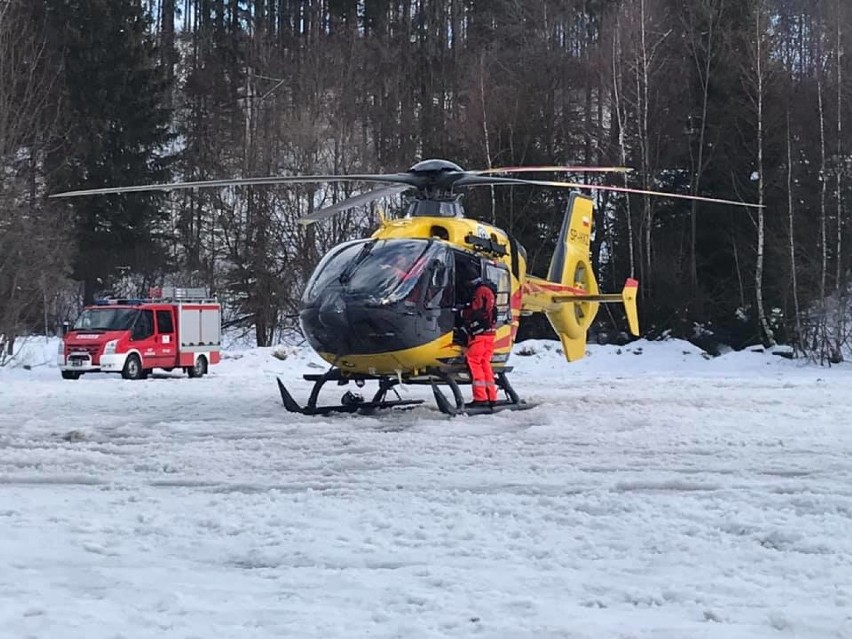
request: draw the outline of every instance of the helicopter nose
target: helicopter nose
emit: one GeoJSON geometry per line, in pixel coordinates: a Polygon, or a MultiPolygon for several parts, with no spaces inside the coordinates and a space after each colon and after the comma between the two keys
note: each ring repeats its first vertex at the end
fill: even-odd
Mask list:
{"type": "Polygon", "coordinates": [[[348,295],[346,291],[327,289],[300,309],[300,322],[304,333],[315,350],[336,356],[381,354],[410,349],[432,341],[452,330],[454,323],[454,315],[451,308],[415,311],[409,302],[401,301],[388,304],[357,296],[348,295]]]}
{"type": "Polygon", "coordinates": [[[352,332],[349,326],[349,316],[347,303],[339,294],[331,293],[323,298],[316,310],[313,318],[302,318],[309,320],[303,323],[304,328],[317,339],[327,351],[335,353],[346,353],[352,351],[352,332]]]}
{"type": "Polygon", "coordinates": [[[319,308],[318,317],[320,323],[326,330],[339,330],[343,328],[347,325],[347,306],[345,300],[339,295],[333,294],[323,299],[319,308]]]}
{"type": "Polygon", "coordinates": [[[398,343],[400,338],[400,317],[392,308],[378,308],[373,304],[360,300],[347,299],[335,291],[325,291],[323,295],[312,304],[303,307],[300,312],[300,318],[303,330],[315,348],[323,352],[344,355],[376,353],[407,347],[408,344],[398,343]]]}

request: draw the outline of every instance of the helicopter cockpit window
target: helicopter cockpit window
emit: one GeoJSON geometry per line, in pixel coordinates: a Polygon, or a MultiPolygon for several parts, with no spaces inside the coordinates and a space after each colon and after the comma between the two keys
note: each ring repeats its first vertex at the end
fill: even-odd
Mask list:
{"type": "Polygon", "coordinates": [[[325,255],[320,262],[306,286],[302,301],[308,302],[313,301],[321,291],[325,289],[328,285],[336,282],[341,275],[356,259],[359,254],[367,249],[372,242],[356,241],[339,246],[325,255]]]}
{"type": "Polygon", "coordinates": [[[351,294],[364,294],[393,301],[409,297],[424,271],[434,250],[434,246],[430,242],[421,240],[378,241],[368,256],[355,269],[347,286],[347,291],[351,294]]]}
{"type": "Polygon", "coordinates": [[[428,240],[405,240],[396,239],[360,241],[346,246],[323,259],[308,285],[305,295],[305,301],[310,302],[323,290],[329,287],[339,288],[350,295],[376,298],[382,301],[392,302],[412,296],[418,283],[431,260],[439,256],[443,251],[434,243],[428,240]]]}

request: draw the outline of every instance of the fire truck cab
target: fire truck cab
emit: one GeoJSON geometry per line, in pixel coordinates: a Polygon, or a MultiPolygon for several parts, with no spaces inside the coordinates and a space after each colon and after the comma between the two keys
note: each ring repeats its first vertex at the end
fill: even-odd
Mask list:
{"type": "Polygon", "coordinates": [[[205,289],[166,287],[150,291],[151,297],[146,299],[105,299],[85,308],[62,340],[58,355],[58,363],[63,379],[77,379],[86,372],[118,372],[126,379],[144,379],[155,367],[170,371],[180,367],[191,377],[203,377],[209,366],[220,362],[221,307],[216,299],[208,295],[205,289]]]}

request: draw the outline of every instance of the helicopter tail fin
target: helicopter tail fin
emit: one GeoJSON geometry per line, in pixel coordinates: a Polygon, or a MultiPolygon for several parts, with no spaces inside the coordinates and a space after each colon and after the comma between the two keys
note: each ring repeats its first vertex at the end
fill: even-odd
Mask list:
{"type": "MultiPolygon", "coordinates": [[[[547,281],[558,284],[568,298],[573,294],[597,296],[599,290],[589,259],[590,251],[590,241],[593,225],[593,199],[576,192],[571,195],[563,220],[555,251],[551,260],[547,281]]],[[[546,311],[547,317],[560,338],[566,358],[571,361],[582,358],[585,354],[587,331],[597,313],[599,302],[592,300],[577,300],[572,303],[561,303],[546,311]]]]}
{"type": "Polygon", "coordinates": [[[556,249],[552,258],[547,279],[532,276],[527,277],[524,287],[522,310],[526,312],[544,312],[562,342],[563,351],[568,361],[574,361],[584,357],[588,331],[597,313],[600,304],[616,303],[624,306],[630,333],[639,335],[638,315],[636,303],[638,283],[635,279],[628,279],[621,293],[601,294],[590,263],[590,241],[593,225],[593,200],[578,194],[572,194],[563,221],[556,249]]]}

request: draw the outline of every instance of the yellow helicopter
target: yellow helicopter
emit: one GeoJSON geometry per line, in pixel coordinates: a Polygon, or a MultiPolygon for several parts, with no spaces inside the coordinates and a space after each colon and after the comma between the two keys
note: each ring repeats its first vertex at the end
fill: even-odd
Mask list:
{"type": "Polygon", "coordinates": [[[189,188],[352,181],[384,184],[300,219],[310,224],[387,196],[412,191],[414,196],[403,219],[385,219],[369,238],[346,242],[331,249],[320,261],[306,285],[301,302],[300,324],[312,348],[331,365],[326,373],[303,375],[314,384],[306,405],[300,405],[280,380],[276,380],[286,410],[303,414],[352,413],[419,404],[424,400],[403,400],[394,387],[399,384],[430,384],[439,410],[452,415],[465,409],[460,385],[471,383],[459,327],[459,309],[469,302],[461,273],[474,272],[495,287],[498,318],[492,365],[497,386],[505,396],[488,410],[528,408],[508,382],[508,362],[522,315],[544,312],[561,341],[564,354],[569,363],[585,356],[587,332],[602,302],[623,304],[630,333],[639,336],[636,300],[639,282],[629,278],[620,293],[600,293],[590,260],[590,246],[594,225],[594,200],[575,191],[581,187],[650,194],[745,206],[742,202],[625,188],[510,177],[520,173],[551,172],[628,171],[619,167],[520,167],[467,171],[451,161],[429,158],[401,173],[266,177],[107,188],[60,193],[51,197],[62,197],[189,188]],[[525,250],[510,234],[496,226],[465,217],[458,190],[468,186],[532,185],[572,189],[547,277],[529,275],[525,250]],[[363,387],[368,380],[378,382],[378,389],[370,400],[348,390],[337,405],[319,405],[319,394],[325,383],[363,387]],[[439,386],[448,386],[453,400],[446,398],[439,386]]]}

